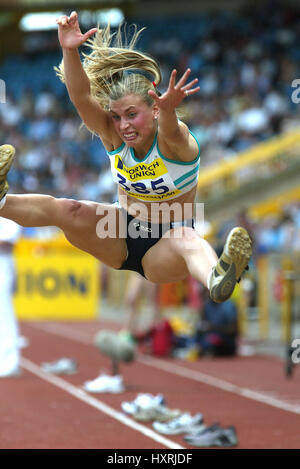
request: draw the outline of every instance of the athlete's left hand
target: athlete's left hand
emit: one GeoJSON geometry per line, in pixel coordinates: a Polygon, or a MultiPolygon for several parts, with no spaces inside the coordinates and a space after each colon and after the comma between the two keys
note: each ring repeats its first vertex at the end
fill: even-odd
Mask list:
{"type": "Polygon", "coordinates": [[[180,105],[184,98],[192,95],[199,91],[200,87],[198,86],[194,88],[192,87],[198,82],[197,78],[186,84],[186,82],[192,70],[188,68],[176,84],[177,69],[175,69],[171,72],[168,89],[165,93],[160,96],[157,95],[153,90],[149,90],[148,93],[154,100],[158,106],[162,110],[172,110],[176,108],[180,105]]]}

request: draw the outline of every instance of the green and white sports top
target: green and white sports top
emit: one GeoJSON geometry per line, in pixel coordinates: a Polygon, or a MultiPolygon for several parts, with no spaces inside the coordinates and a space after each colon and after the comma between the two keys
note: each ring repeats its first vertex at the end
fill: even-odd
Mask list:
{"type": "Polygon", "coordinates": [[[151,147],[144,159],[140,160],[136,158],[133,148],[129,147],[124,143],[117,149],[113,151],[107,152],[110,159],[113,179],[129,196],[145,201],[151,202],[168,200],[176,198],[185,193],[190,191],[197,183],[200,164],[200,146],[195,136],[190,132],[197,142],[199,149],[196,159],[190,162],[182,162],[169,159],[162,155],[159,149],[157,141],[157,133],[151,147]]]}

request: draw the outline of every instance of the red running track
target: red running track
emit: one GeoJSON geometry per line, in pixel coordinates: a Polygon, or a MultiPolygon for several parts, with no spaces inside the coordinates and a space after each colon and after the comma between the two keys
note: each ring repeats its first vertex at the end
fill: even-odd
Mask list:
{"type": "Polygon", "coordinates": [[[176,359],[157,359],[140,353],[134,363],[121,365],[121,373],[127,389],[121,394],[87,394],[81,388],[84,381],[93,379],[102,371],[110,372],[110,361],[99,353],[92,344],[93,336],[101,327],[118,328],[113,324],[96,321],[87,323],[75,322],[21,322],[21,333],[29,339],[29,346],[22,350],[22,364],[23,372],[20,377],[1,380],[0,393],[0,449],[80,448],[91,449],[143,449],[196,448],[185,443],[182,436],[165,436],[153,431],[151,423],[140,424],[122,414],[120,405],[123,400],[133,400],[138,393],[145,392],[154,394],[163,393],[169,408],[176,408],[193,413],[202,412],[206,426],[218,422],[223,426],[235,425],[239,442],[238,449],[294,449],[300,447],[299,429],[300,425],[300,369],[296,366],[292,379],[285,379],[283,362],[277,358],[264,356],[240,357],[233,359],[200,359],[192,363],[176,359]],[[39,365],[45,361],[53,361],[62,357],[70,357],[77,361],[79,370],[75,375],[58,377],[41,373],[39,365]]]}

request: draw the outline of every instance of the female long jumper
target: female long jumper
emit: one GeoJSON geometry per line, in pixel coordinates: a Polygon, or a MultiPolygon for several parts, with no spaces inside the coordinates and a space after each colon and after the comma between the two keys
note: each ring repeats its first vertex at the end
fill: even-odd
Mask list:
{"type": "Polygon", "coordinates": [[[237,282],[247,266],[252,253],[250,237],[245,229],[236,226],[228,235],[222,255],[219,259],[213,249],[196,231],[190,207],[194,207],[200,161],[200,152],[198,142],[186,125],[179,119],[176,111],[180,104],[199,90],[196,79],[189,81],[190,68],[178,80],[176,69],[171,72],[168,88],[162,95],[157,91],[161,78],[160,68],[154,59],[135,49],[136,42],[142,30],[134,29],[130,42],[123,43],[122,27],[113,35],[108,26],[104,31],[94,28],[82,35],[76,11],[69,16],[63,16],[57,19],[59,40],[63,53],[63,60],[56,72],[66,84],[70,98],[82,120],[89,130],[100,138],[110,159],[113,180],[118,184],[119,203],[113,205],[67,199],[35,194],[21,195],[7,195],[8,187],[6,177],[13,160],[15,152],[11,145],[1,145],[0,150],[0,215],[14,221],[23,226],[56,226],[62,229],[67,239],[76,247],[92,255],[112,268],[136,271],[154,283],[167,283],[181,280],[191,275],[209,289],[211,298],[216,302],[223,302],[230,297],[237,282]],[[91,49],[91,54],[85,54],[82,64],[78,49],[85,41],[91,49]]]}

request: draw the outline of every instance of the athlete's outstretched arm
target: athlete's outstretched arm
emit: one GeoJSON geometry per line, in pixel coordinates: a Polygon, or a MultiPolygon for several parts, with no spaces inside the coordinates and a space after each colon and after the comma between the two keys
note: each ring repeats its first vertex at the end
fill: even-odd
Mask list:
{"type": "Polygon", "coordinates": [[[63,53],[64,74],[66,84],[70,99],[76,108],[83,121],[89,129],[99,134],[104,144],[106,139],[109,147],[109,126],[110,120],[108,114],[102,108],[95,98],[91,97],[89,79],[82,65],[79,53],[78,48],[97,31],[97,28],[92,28],[83,35],[80,29],[77,14],[74,10],[70,16],[61,16],[56,21],[58,25],[58,37],[63,53]]]}
{"type": "Polygon", "coordinates": [[[148,94],[152,97],[159,108],[159,132],[161,136],[166,142],[170,149],[179,154],[188,161],[195,158],[195,151],[198,151],[194,140],[190,135],[187,126],[178,120],[176,113],[176,108],[180,105],[184,98],[193,94],[199,91],[200,87],[198,86],[194,88],[193,87],[199,80],[195,79],[186,84],[186,82],[191,72],[188,68],[176,84],[177,71],[174,69],[171,74],[168,88],[165,93],[159,96],[152,90],[149,90],[148,94]]]}

